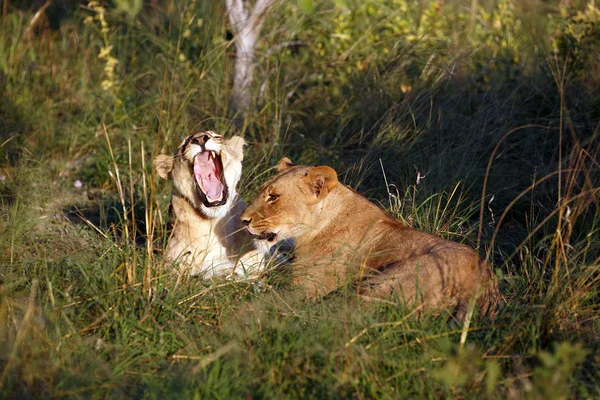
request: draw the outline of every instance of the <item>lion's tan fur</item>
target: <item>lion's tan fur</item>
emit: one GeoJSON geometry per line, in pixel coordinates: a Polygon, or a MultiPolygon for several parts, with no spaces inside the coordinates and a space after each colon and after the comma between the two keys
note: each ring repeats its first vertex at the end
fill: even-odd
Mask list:
{"type": "Polygon", "coordinates": [[[241,224],[240,215],[246,206],[237,195],[236,187],[241,176],[242,167],[244,138],[236,136],[224,141],[220,136],[210,131],[196,134],[196,135],[207,134],[211,136],[211,145],[220,152],[223,168],[224,179],[228,188],[228,198],[226,204],[208,208],[198,200],[193,176],[190,165],[193,161],[194,152],[187,138],[182,142],[174,156],[159,155],[153,162],[160,177],[173,180],[173,189],[171,202],[173,221],[172,233],[165,251],[165,259],[172,263],[177,263],[193,275],[202,274],[207,277],[217,274],[227,274],[232,272],[237,258],[249,245],[249,236],[241,224]]]}
{"type": "Polygon", "coordinates": [[[451,308],[458,305],[464,307],[473,296],[478,296],[478,303],[485,311],[498,302],[499,296],[496,280],[489,265],[470,247],[457,243],[408,227],[350,188],[339,183],[335,171],[328,167],[293,166],[287,158],[278,165],[279,173],[263,186],[258,197],[241,216],[254,235],[277,234],[273,242],[284,239],[295,241],[295,259],[292,275],[295,282],[311,297],[326,295],[349,281],[360,282],[359,289],[363,295],[382,299],[395,291],[410,305],[434,308],[451,308]]]}

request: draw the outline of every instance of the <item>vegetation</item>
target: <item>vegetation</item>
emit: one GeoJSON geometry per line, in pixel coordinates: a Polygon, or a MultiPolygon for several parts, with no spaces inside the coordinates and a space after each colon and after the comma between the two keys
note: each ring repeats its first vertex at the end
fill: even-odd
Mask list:
{"type": "Polygon", "coordinates": [[[592,1],[463,1],[342,0],[280,3],[266,16],[258,49],[252,100],[257,105],[240,129],[249,143],[240,191],[248,202],[284,154],[297,163],[326,164],[338,169],[341,179],[413,226],[473,246],[493,262],[505,301],[495,321],[475,317],[469,328],[453,320],[451,314],[417,315],[394,299],[376,304],[364,303],[350,287],[318,301],[305,301],[285,283],[217,280],[209,282],[182,276],[161,260],[167,231],[169,186],[157,180],[150,166],[154,155],[172,151],[183,136],[200,129],[212,129],[230,136],[234,131],[228,111],[235,54],[223,1],[91,1],[59,0],[30,6],[30,2],[0,0],[0,398],[289,398],[442,398],[600,398],[600,138],[600,7],[592,1]]]}

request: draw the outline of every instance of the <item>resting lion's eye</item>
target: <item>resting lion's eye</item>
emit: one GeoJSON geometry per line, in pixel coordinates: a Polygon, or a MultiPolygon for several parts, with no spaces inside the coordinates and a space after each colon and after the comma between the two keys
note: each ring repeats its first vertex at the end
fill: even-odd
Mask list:
{"type": "Polygon", "coordinates": [[[278,194],[269,194],[267,198],[267,202],[272,204],[276,202],[278,200],[279,196],[278,194]]]}

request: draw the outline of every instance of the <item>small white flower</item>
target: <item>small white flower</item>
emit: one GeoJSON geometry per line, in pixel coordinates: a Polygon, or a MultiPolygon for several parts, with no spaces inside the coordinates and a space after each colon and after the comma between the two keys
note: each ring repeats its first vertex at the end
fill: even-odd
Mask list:
{"type": "Polygon", "coordinates": [[[81,181],[80,180],[76,180],[74,183],[74,187],[79,188],[81,188],[83,185],[81,181]]]}
{"type": "Polygon", "coordinates": [[[6,181],[6,176],[4,175],[0,175],[0,181],[6,181]]]}

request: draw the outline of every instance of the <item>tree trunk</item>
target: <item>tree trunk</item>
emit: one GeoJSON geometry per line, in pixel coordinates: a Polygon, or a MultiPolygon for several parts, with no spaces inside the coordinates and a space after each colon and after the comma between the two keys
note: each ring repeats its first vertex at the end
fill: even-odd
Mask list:
{"type": "Polygon", "coordinates": [[[233,84],[230,102],[230,112],[233,117],[234,124],[239,128],[244,119],[246,118],[251,105],[251,90],[255,65],[254,60],[255,50],[262,24],[268,11],[277,0],[257,0],[251,10],[248,0],[226,0],[226,5],[229,19],[235,39],[236,57],[235,64],[233,84]]]}

